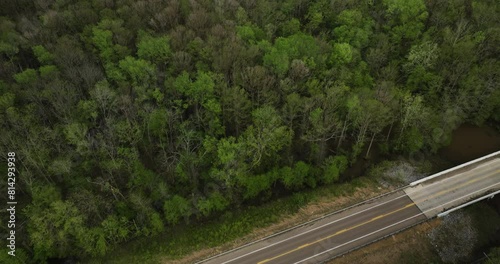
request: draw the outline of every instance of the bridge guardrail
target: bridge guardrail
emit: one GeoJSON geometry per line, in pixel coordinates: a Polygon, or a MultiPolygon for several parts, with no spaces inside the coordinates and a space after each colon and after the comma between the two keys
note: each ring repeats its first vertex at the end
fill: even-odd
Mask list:
{"type": "Polygon", "coordinates": [[[490,193],[481,197],[468,202],[461,205],[453,208],[444,212],[439,213],[437,216],[438,218],[441,217],[448,215],[448,214],[465,207],[469,205],[473,204],[479,201],[489,198],[493,198],[495,195],[500,193],[500,191],[495,191],[497,192],[490,193]]]}
{"type": "Polygon", "coordinates": [[[426,181],[431,180],[438,177],[454,171],[474,164],[493,157],[500,155],[500,151],[498,151],[482,157],[462,164],[451,168],[440,172],[410,183],[409,186],[412,187],[426,181]]]}

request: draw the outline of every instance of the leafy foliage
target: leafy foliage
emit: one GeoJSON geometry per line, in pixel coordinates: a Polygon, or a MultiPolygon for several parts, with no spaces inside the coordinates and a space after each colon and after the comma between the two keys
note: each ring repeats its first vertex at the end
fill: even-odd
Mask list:
{"type": "MultiPolygon", "coordinates": [[[[500,121],[499,57],[500,35],[498,16],[500,6],[498,1],[425,1],[421,0],[347,1],[215,1],[171,1],[160,7],[157,1],[75,1],[7,3],[0,11],[0,120],[2,127],[0,150],[6,152],[16,150],[21,178],[17,186],[26,207],[20,214],[20,241],[26,241],[20,250],[23,259],[39,264],[50,258],[88,257],[105,254],[122,243],[138,238],[151,236],[181,225],[222,216],[236,207],[265,202],[279,194],[285,195],[326,184],[336,185],[349,165],[377,148],[391,154],[434,152],[449,142],[453,129],[466,122],[478,124],[500,121]]],[[[307,198],[296,193],[297,203],[307,198]]],[[[219,240],[224,241],[224,232],[218,232],[219,240]]]]}
{"type": "Polygon", "coordinates": [[[137,45],[137,53],[138,57],[156,63],[166,63],[171,55],[171,49],[169,43],[169,38],[165,36],[161,37],[154,37],[147,35],[148,34],[143,32],[137,45]]]}

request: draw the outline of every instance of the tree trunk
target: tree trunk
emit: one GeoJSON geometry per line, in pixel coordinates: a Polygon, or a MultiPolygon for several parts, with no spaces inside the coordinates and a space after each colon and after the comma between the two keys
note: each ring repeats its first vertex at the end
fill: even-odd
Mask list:
{"type": "Polygon", "coordinates": [[[394,122],[391,122],[390,128],[386,138],[386,142],[388,142],[390,135],[391,132],[393,127],[394,122]]]}
{"type": "Polygon", "coordinates": [[[369,153],[371,149],[374,138],[376,134],[377,133],[373,133],[369,146],[367,152],[365,156],[365,159],[367,159],[369,155],[369,153]]]}
{"type": "Polygon", "coordinates": [[[326,145],[327,145],[325,140],[320,140],[318,144],[319,144],[318,148],[317,163],[317,164],[321,164],[324,160],[326,149],[326,145]]]}
{"type": "Polygon", "coordinates": [[[347,129],[347,120],[345,120],[344,123],[341,133],[339,140],[338,139],[337,149],[337,151],[340,147],[344,138],[346,127],[347,129]]]}
{"type": "Polygon", "coordinates": [[[368,123],[366,123],[362,125],[358,134],[357,141],[357,143],[361,143],[365,141],[366,134],[368,126],[368,123]]]}

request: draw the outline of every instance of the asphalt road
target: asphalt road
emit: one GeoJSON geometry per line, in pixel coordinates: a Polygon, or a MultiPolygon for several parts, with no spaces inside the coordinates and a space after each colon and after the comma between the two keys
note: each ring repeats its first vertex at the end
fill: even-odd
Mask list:
{"type": "Polygon", "coordinates": [[[282,263],[287,264],[310,263],[320,263],[333,257],[340,255],[390,234],[432,217],[438,213],[468,201],[487,192],[500,189],[500,159],[497,158],[437,179],[420,184],[349,209],[284,233],[274,236],[202,262],[212,264],[243,264],[247,263],[258,264],[269,264],[282,263]]]}
{"type": "Polygon", "coordinates": [[[334,255],[338,255],[369,242],[426,219],[426,218],[410,198],[404,192],[400,191],[365,205],[353,208],[314,223],[308,226],[302,227],[230,253],[210,260],[206,263],[222,264],[231,263],[239,264],[254,263],[317,263],[327,259],[334,255]]]}

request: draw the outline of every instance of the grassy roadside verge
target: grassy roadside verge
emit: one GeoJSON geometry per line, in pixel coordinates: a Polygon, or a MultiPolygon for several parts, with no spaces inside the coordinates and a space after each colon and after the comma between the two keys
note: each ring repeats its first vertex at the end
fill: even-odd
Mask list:
{"type": "Polygon", "coordinates": [[[252,206],[223,214],[217,219],[201,224],[182,225],[167,229],[162,235],[145,239],[140,239],[123,245],[104,257],[94,258],[85,262],[90,263],[189,263],[238,246],[318,217],[326,213],[343,208],[386,192],[390,191],[391,187],[382,187],[374,178],[360,177],[347,183],[324,186],[312,190],[302,191],[291,196],[274,200],[259,206],[252,206]]]}
{"type": "Polygon", "coordinates": [[[381,263],[404,263],[409,264],[432,263],[441,263],[440,259],[428,238],[428,233],[434,228],[440,224],[440,219],[434,219],[427,222],[422,223],[406,230],[391,236],[345,255],[329,261],[328,264],[339,264],[362,263],[370,264],[381,263]]]}

